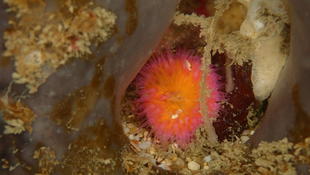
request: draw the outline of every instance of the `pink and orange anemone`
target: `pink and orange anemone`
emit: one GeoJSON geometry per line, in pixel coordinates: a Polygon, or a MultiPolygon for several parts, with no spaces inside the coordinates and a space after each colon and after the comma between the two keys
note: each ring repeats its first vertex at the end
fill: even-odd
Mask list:
{"type": "MultiPolygon", "coordinates": [[[[202,75],[200,57],[184,51],[180,51],[176,53],[164,53],[158,56],[153,56],[141,70],[135,82],[139,96],[136,102],[141,113],[141,117],[146,117],[146,123],[151,129],[155,136],[160,140],[164,142],[175,142],[180,145],[185,145],[190,142],[196,131],[204,122],[203,116],[200,112],[200,83],[202,75]]],[[[220,107],[219,102],[221,99],[221,94],[219,90],[219,76],[215,73],[214,69],[210,67],[205,81],[209,94],[206,100],[207,110],[208,108],[207,117],[216,118],[220,107]]]]}

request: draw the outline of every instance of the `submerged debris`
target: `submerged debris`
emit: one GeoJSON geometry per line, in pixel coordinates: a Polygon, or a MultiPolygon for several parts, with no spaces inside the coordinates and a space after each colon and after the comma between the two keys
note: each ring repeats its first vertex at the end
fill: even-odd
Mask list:
{"type": "Polygon", "coordinates": [[[193,170],[191,171],[196,171],[200,169],[200,165],[194,161],[190,161],[188,164],[188,169],[193,170]]]}

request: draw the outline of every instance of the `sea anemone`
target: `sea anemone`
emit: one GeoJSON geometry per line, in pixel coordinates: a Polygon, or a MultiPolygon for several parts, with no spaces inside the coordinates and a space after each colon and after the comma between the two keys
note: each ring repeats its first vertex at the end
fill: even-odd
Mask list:
{"type": "MultiPolygon", "coordinates": [[[[202,114],[200,112],[200,81],[202,76],[201,65],[201,57],[193,55],[191,53],[183,51],[179,51],[176,53],[166,52],[151,58],[142,69],[138,75],[135,83],[139,97],[136,101],[141,117],[145,117],[146,125],[150,127],[156,138],[164,142],[175,142],[180,145],[186,145],[194,136],[196,129],[203,125],[204,121],[202,114]]],[[[206,87],[209,93],[206,99],[207,110],[207,117],[214,118],[218,117],[219,106],[219,102],[221,99],[221,94],[219,91],[219,77],[214,70],[210,65],[206,79],[206,87]]]]}

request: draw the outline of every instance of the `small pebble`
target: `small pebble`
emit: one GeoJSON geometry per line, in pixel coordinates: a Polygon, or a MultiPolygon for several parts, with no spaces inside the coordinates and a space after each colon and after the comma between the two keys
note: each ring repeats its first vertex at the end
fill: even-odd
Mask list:
{"type": "Polygon", "coordinates": [[[209,168],[209,166],[208,165],[204,165],[203,169],[204,168],[206,170],[210,169],[209,168]]]}
{"type": "Polygon", "coordinates": [[[203,160],[205,161],[203,162],[210,162],[212,159],[210,155],[209,156],[205,156],[203,160]]]}
{"type": "Polygon", "coordinates": [[[244,130],[242,133],[242,135],[247,136],[245,135],[250,135],[251,131],[252,130],[244,130]]]}
{"type": "Polygon", "coordinates": [[[197,163],[193,161],[192,161],[188,163],[188,169],[193,170],[191,171],[199,170],[200,169],[200,165],[197,163]]]}
{"type": "Polygon", "coordinates": [[[135,138],[133,135],[129,135],[129,139],[132,140],[136,139],[135,138]]]}
{"type": "Polygon", "coordinates": [[[247,142],[249,139],[249,137],[247,136],[241,136],[241,138],[240,138],[242,142],[243,143],[247,142]]]}
{"type": "Polygon", "coordinates": [[[184,167],[185,165],[185,163],[182,159],[178,158],[175,160],[175,165],[177,165],[179,167],[184,167]]]}

